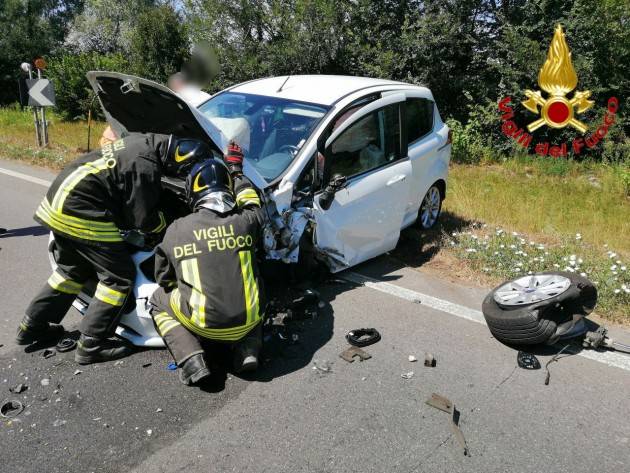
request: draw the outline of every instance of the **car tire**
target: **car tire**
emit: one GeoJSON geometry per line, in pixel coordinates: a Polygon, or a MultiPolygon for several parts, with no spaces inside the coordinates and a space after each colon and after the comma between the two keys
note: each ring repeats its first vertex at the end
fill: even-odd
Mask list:
{"type": "Polygon", "coordinates": [[[597,299],[597,292],[595,286],[587,279],[573,273],[557,272],[538,273],[544,275],[560,275],[570,279],[570,285],[568,289],[559,295],[537,302],[514,306],[501,306],[494,298],[494,292],[506,283],[499,285],[487,295],[482,304],[482,311],[487,324],[494,337],[501,342],[511,345],[529,345],[556,342],[559,327],[575,320],[575,316],[582,317],[591,313],[595,306],[597,299]]]}
{"type": "Polygon", "coordinates": [[[440,216],[442,204],[442,193],[437,183],[434,183],[428,190],[422,200],[418,214],[418,226],[423,230],[429,230],[435,226],[440,216]]]}

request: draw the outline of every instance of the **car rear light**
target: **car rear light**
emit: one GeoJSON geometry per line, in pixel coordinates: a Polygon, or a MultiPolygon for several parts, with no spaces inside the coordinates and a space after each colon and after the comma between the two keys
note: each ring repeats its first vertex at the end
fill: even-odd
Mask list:
{"type": "Polygon", "coordinates": [[[449,129],[446,144],[451,144],[452,142],[452,132],[453,134],[452,130],[449,129]]]}

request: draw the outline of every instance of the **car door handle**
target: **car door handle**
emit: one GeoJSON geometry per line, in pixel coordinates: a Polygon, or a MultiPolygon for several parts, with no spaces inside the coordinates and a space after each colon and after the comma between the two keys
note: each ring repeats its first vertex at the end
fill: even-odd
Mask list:
{"type": "Polygon", "coordinates": [[[387,183],[387,186],[390,186],[403,181],[406,179],[406,175],[403,174],[392,177],[387,183]]]}

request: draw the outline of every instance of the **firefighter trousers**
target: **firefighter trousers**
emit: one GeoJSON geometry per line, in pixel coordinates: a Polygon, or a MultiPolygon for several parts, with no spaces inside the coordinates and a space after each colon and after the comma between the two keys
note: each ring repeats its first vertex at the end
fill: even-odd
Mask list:
{"type": "Polygon", "coordinates": [[[156,290],[151,299],[152,308],[151,313],[156,327],[166,344],[177,365],[180,366],[193,355],[205,352],[203,344],[208,342],[231,343],[234,350],[245,349],[259,350],[262,345],[262,323],[260,323],[246,334],[243,338],[235,342],[226,342],[205,338],[188,330],[179,322],[170,305],[170,293],[161,287],[156,290]]]}
{"type": "Polygon", "coordinates": [[[87,281],[94,279],[98,280],[92,300],[78,328],[82,334],[97,338],[106,338],[113,335],[128,296],[132,293],[132,287],[135,276],[135,265],[125,244],[115,244],[95,246],[66,238],[54,233],[55,245],[53,251],[57,267],[39,293],[30,304],[25,312],[34,324],[49,322],[60,323],[87,281]]]}

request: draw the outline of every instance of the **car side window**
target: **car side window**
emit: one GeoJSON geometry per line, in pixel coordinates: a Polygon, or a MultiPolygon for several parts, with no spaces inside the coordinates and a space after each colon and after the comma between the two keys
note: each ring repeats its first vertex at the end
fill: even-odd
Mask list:
{"type": "Polygon", "coordinates": [[[349,177],[366,172],[398,160],[401,156],[400,147],[400,132],[399,109],[398,104],[393,104],[376,111],[360,119],[341,134],[332,145],[329,158],[330,162],[330,176],[338,175],[349,177]]]}
{"type": "Polygon", "coordinates": [[[432,101],[424,98],[408,98],[405,103],[406,115],[407,141],[409,145],[431,132],[433,128],[434,104],[432,101]]]}

